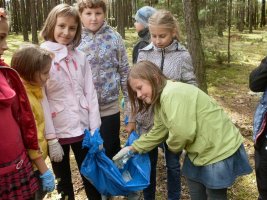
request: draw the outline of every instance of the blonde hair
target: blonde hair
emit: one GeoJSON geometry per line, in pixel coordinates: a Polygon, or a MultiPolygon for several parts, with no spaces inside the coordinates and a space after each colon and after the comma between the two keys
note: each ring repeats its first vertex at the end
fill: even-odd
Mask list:
{"type": "Polygon", "coordinates": [[[18,50],[16,50],[12,57],[11,62],[11,67],[15,69],[23,79],[29,82],[33,82],[34,80],[34,76],[36,72],[41,72],[46,66],[51,65],[52,59],[53,54],[47,50],[43,49],[36,45],[32,44],[22,45],[18,50]]]}
{"type": "Polygon", "coordinates": [[[85,8],[102,8],[104,13],[106,13],[107,8],[106,3],[106,1],[102,0],[77,0],[77,7],[80,14],[82,13],[85,8]]]}
{"type": "Polygon", "coordinates": [[[73,7],[67,4],[59,4],[51,10],[45,22],[42,31],[41,29],[40,35],[46,40],[52,41],[55,42],[54,33],[55,28],[58,16],[59,17],[73,17],[77,23],[78,24],[75,36],[72,42],[73,47],[77,47],[79,45],[81,38],[81,31],[82,27],[81,22],[78,11],[73,7]]]}
{"type": "Polygon", "coordinates": [[[170,30],[170,31],[174,31],[175,35],[175,39],[179,41],[180,41],[180,37],[179,32],[180,32],[178,23],[177,19],[173,16],[171,12],[166,10],[158,10],[149,18],[148,22],[148,26],[160,26],[170,30]]]}
{"type": "Polygon", "coordinates": [[[167,78],[157,66],[153,63],[149,61],[141,61],[137,63],[131,68],[131,69],[128,75],[127,85],[129,98],[131,103],[132,112],[135,113],[140,112],[146,110],[151,106],[155,106],[159,104],[160,96],[166,84],[167,80],[167,78]],[[152,93],[151,104],[149,105],[137,98],[137,93],[131,88],[130,83],[131,79],[140,79],[148,81],[151,86],[152,90],[152,93]]]}

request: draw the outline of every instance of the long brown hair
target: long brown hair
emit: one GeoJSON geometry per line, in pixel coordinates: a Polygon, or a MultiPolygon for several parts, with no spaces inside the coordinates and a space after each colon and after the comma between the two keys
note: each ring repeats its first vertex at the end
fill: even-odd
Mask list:
{"type": "Polygon", "coordinates": [[[58,16],[59,17],[65,17],[70,16],[74,18],[77,23],[77,28],[75,36],[72,42],[73,47],[77,47],[79,45],[81,38],[81,31],[82,27],[80,17],[78,11],[74,7],[67,4],[59,4],[52,9],[48,15],[48,16],[40,33],[41,36],[46,40],[55,42],[54,33],[55,28],[58,16]]]}
{"type": "Polygon", "coordinates": [[[141,61],[134,65],[131,69],[129,73],[127,83],[128,93],[131,104],[132,112],[135,113],[140,112],[146,110],[151,106],[155,107],[153,106],[159,105],[160,97],[161,94],[166,84],[167,78],[155,64],[149,61],[141,61]],[[141,100],[137,98],[137,93],[131,88],[130,83],[131,79],[140,79],[148,81],[152,88],[152,93],[151,104],[147,104],[141,100]]]}

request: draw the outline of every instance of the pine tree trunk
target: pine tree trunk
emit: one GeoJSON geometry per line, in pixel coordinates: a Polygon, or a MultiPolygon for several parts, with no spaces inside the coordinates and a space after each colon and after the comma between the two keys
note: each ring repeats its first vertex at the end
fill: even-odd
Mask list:
{"type": "Polygon", "coordinates": [[[262,0],[261,14],[261,18],[260,27],[262,27],[266,25],[266,24],[265,15],[266,17],[265,13],[266,7],[265,9],[266,5],[266,1],[264,0],[262,0]]]}
{"type": "Polygon", "coordinates": [[[25,41],[29,41],[28,31],[27,26],[26,16],[25,9],[25,1],[23,0],[21,0],[21,12],[22,26],[23,40],[25,41]]]}
{"type": "Polygon", "coordinates": [[[206,72],[204,64],[204,55],[202,47],[200,29],[199,30],[198,18],[197,5],[197,1],[193,0],[185,0],[183,1],[184,9],[184,14],[187,39],[188,47],[189,51],[191,55],[195,72],[197,79],[198,84],[200,89],[207,93],[206,72]]]}
{"type": "Polygon", "coordinates": [[[32,43],[37,44],[38,44],[37,28],[37,20],[36,11],[35,0],[31,0],[30,2],[31,12],[31,22],[32,32],[31,30],[32,34],[32,43]]]}

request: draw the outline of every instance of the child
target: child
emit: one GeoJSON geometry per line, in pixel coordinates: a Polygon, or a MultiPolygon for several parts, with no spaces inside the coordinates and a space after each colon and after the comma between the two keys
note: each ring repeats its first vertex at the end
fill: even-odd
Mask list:
{"type": "Polygon", "coordinates": [[[249,86],[252,91],[257,92],[264,92],[264,93],[255,113],[254,120],[253,134],[255,153],[255,168],[257,184],[259,195],[258,199],[261,200],[267,199],[267,179],[266,181],[267,173],[267,135],[266,117],[267,105],[267,91],[266,93],[267,85],[267,58],[264,58],[259,66],[251,72],[249,82],[250,80],[249,86]]]}
{"type": "MultiPolygon", "coordinates": [[[[91,69],[83,53],[76,49],[80,41],[81,35],[81,22],[77,10],[73,7],[66,4],[59,4],[51,10],[46,20],[43,28],[40,34],[46,41],[40,46],[54,53],[52,64],[50,71],[50,77],[45,86],[45,89],[51,113],[45,109],[45,115],[52,115],[53,125],[55,129],[56,135],[63,149],[64,153],[62,162],[52,162],[52,166],[57,179],[59,180],[57,189],[60,194],[62,199],[66,198],[70,200],[74,199],[74,192],[71,177],[71,173],[69,153],[71,148],[73,152],[79,169],[87,153],[87,149],[82,149],[82,142],[84,135],[84,130],[89,129],[92,135],[96,129],[99,128],[101,123],[100,118],[97,96],[92,80],[92,76],[91,69]]],[[[89,199],[98,200],[101,196],[92,184],[82,176],[86,194],[89,199]]],[[[53,128],[48,128],[49,130],[53,128]]]]}
{"type": "MultiPolygon", "coordinates": [[[[0,196],[2,200],[11,199],[31,199],[38,189],[38,181],[34,174],[32,165],[27,154],[26,149],[30,152],[30,158],[42,174],[41,178],[43,186],[46,191],[52,191],[54,188],[54,178],[50,170],[45,169],[45,164],[42,158],[42,154],[38,147],[37,132],[34,118],[26,92],[22,83],[17,73],[2,60],[0,60],[0,119],[0,133],[1,137],[0,152],[0,196]]],[[[6,14],[3,8],[0,8],[0,55],[3,55],[4,51],[8,49],[6,41],[6,38],[8,34],[8,24],[6,14]]]]}
{"type": "Polygon", "coordinates": [[[135,21],[134,25],[139,37],[139,40],[135,46],[134,46],[132,54],[133,62],[134,65],[137,61],[139,50],[147,46],[150,42],[150,35],[148,27],[148,20],[155,12],[157,10],[152,7],[148,6],[144,6],[137,11],[135,17],[135,21]]]}
{"type": "MultiPolygon", "coordinates": [[[[190,55],[186,48],[179,43],[178,26],[177,20],[175,18],[169,11],[161,10],[157,10],[149,19],[148,24],[152,42],[146,47],[139,51],[138,61],[147,60],[152,62],[158,66],[166,77],[174,80],[192,84],[197,86],[196,79],[190,55]]],[[[176,200],[180,199],[181,186],[180,173],[180,164],[179,159],[181,152],[177,153],[172,153],[164,143],[163,145],[166,160],[167,174],[168,200],[176,200]]],[[[151,164],[151,169],[150,186],[144,190],[144,200],[150,200],[155,199],[156,181],[156,170],[158,154],[158,148],[156,148],[149,152],[151,164]]],[[[153,110],[149,108],[148,112],[144,112],[137,114],[136,120],[137,122],[137,129],[139,133],[147,132],[153,127],[153,110]]]]}
{"type": "MultiPolygon", "coordinates": [[[[46,82],[49,77],[49,72],[51,65],[52,58],[51,57],[51,53],[35,45],[29,45],[19,49],[13,54],[11,62],[11,66],[18,72],[23,81],[31,106],[34,116],[37,127],[37,132],[38,142],[42,155],[43,160],[47,159],[48,150],[47,145],[48,145],[44,135],[45,123],[43,111],[41,103],[42,99],[43,99],[42,88],[46,82]]],[[[43,199],[47,192],[40,188],[35,195],[35,200],[43,199]]],[[[35,168],[35,174],[38,178],[43,172],[35,168]]],[[[44,171],[48,170],[48,168],[44,162],[44,171]]],[[[53,179],[53,183],[51,179],[51,184],[54,184],[54,177],[53,179]]],[[[30,152],[30,156],[35,154],[30,152]]],[[[39,181],[41,185],[41,181],[39,180],[39,181]]]]}
{"type": "MultiPolygon", "coordinates": [[[[120,149],[120,140],[119,136],[120,130],[120,121],[119,102],[120,86],[126,103],[124,104],[127,105],[128,98],[126,82],[129,69],[127,56],[125,47],[121,36],[110,27],[105,20],[106,10],[106,5],[104,0],[80,0],[77,4],[83,26],[82,39],[78,49],[82,50],[86,55],[87,59],[91,65],[92,69],[94,83],[97,93],[100,110],[101,120],[102,123],[100,129],[101,137],[103,138],[105,151],[106,155],[111,159],[120,149]]],[[[130,132],[135,128],[135,120],[130,117],[127,131],[130,132]]],[[[125,112],[125,115],[129,116],[129,113],[125,112]]],[[[126,105],[126,110],[128,109],[126,105]]]]}
{"type": "Polygon", "coordinates": [[[112,160],[118,161],[128,156],[132,152],[144,153],[150,151],[162,142],[166,142],[169,149],[176,154],[185,148],[187,152],[183,166],[183,173],[187,179],[191,197],[192,200],[216,199],[227,199],[227,187],[231,186],[238,176],[250,173],[252,171],[243,145],[243,139],[239,131],[220,107],[205,93],[196,87],[185,83],[171,81],[166,78],[158,67],[149,61],[141,61],[134,66],[129,73],[128,84],[128,88],[129,98],[134,112],[141,111],[147,109],[151,106],[154,110],[154,126],[148,133],[142,134],[140,138],[134,142],[132,146],[123,148],[112,160]]]}

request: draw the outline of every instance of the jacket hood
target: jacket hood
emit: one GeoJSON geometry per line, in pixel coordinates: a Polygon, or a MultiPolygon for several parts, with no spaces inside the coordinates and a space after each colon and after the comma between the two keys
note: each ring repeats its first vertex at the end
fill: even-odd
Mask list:
{"type": "Polygon", "coordinates": [[[45,41],[45,42],[41,44],[41,47],[49,50],[49,51],[53,52],[55,57],[54,56],[54,61],[58,63],[63,59],[67,57],[69,52],[71,52],[70,50],[74,49],[72,45],[68,45],[68,46],[57,43],[50,41],[45,41]]]}
{"type": "Polygon", "coordinates": [[[176,51],[187,51],[186,48],[182,45],[176,40],[174,40],[171,44],[163,49],[161,48],[156,47],[152,42],[149,45],[142,49],[142,50],[146,51],[153,50],[160,51],[165,50],[165,52],[176,51]]]}
{"type": "Polygon", "coordinates": [[[105,31],[108,27],[108,25],[106,21],[105,20],[103,24],[96,33],[94,33],[90,30],[87,28],[83,27],[82,30],[82,36],[84,34],[91,35],[100,34],[105,32],[105,31]]]}

